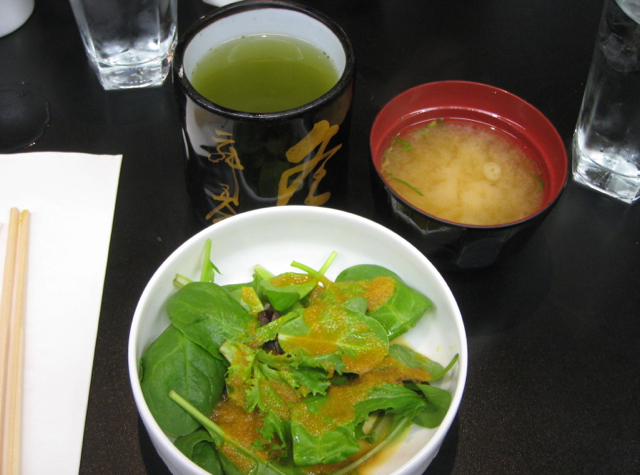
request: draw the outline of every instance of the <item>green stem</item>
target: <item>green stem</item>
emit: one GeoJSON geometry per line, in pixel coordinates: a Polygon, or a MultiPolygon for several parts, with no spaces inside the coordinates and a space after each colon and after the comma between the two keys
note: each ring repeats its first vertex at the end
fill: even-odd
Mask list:
{"type": "Polygon", "coordinates": [[[448,365],[439,373],[432,375],[432,377],[431,381],[435,381],[442,378],[453,366],[457,361],[459,357],[459,354],[456,354],[452,359],[448,365]]]}
{"type": "Polygon", "coordinates": [[[315,278],[326,286],[334,284],[325,276],[321,273],[299,262],[293,261],[291,264],[291,266],[302,270],[306,272],[310,275],[315,278]]]}
{"type": "Polygon", "coordinates": [[[337,256],[337,252],[333,251],[327,260],[318,272],[321,274],[325,274],[328,269],[337,256]]]}
{"type": "Polygon", "coordinates": [[[255,455],[252,450],[246,448],[227,436],[223,429],[202,413],[185,399],[173,390],[169,391],[169,397],[173,400],[204,427],[215,440],[221,438],[227,443],[231,445],[241,454],[249,458],[264,470],[265,466],[271,469],[262,473],[270,473],[276,475],[287,475],[287,472],[281,469],[278,465],[262,460],[255,455]]]}
{"type": "Polygon", "coordinates": [[[200,279],[201,282],[214,282],[214,278],[216,271],[219,275],[220,272],[210,259],[211,249],[212,243],[211,239],[206,239],[205,244],[204,253],[201,272],[200,279]]]}
{"type": "MultiPolygon", "coordinates": [[[[227,441],[227,438],[223,430],[216,424],[203,414],[189,402],[173,390],[170,390],[169,397],[173,400],[189,414],[207,429],[213,438],[222,437],[227,441]]],[[[232,441],[228,441],[234,445],[238,445],[232,441]]],[[[247,450],[242,447],[237,447],[242,450],[247,450]]]]}
{"type": "Polygon", "coordinates": [[[411,425],[411,419],[405,416],[386,436],[382,441],[377,444],[374,448],[352,463],[332,473],[331,475],[344,475],[350,472],[370,459],[386,447],[408,427],[411,425]]]}
{"type": "Polygon", "coordinates": [[[263,280],[267,280],[267,281],[274,277],[274,274],[273,274],[264,267],[261,265],[256,265],[254,268],[254,272],[263,280]]]}
{"type": "Polygon", "coordinates": [[[173,283],[179,287],[183,287],[188,284],[192,282],[192,280],[183,275],[179,274],[176,274],[173,283]]]}

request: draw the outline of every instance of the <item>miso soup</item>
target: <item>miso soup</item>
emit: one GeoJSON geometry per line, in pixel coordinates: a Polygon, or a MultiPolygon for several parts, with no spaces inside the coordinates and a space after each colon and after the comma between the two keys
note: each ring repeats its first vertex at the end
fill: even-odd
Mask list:
{"type": "Polygon", "coordinates": [[[503,133],[492,128],[475,123],[438,119],[396,137],[392,141],[382,157],[381,172],[387,183],[404,199],[415,207],[439,218],[453,222],[472,225],[493,225],[509,223],[522,219],[538,211],[542,207],[544,183],[537,163],[526,154],[521,147],[503,133]]]}

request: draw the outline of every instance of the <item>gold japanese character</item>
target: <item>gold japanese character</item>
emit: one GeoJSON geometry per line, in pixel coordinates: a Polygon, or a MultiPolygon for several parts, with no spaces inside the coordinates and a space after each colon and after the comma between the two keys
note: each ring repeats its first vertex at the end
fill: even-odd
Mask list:
{"type": "Polygon", "coordinates": [[[326,174],[325,164],[341,147],[342,143],[325,152],[331,138],[340,130],[338,125],[331,126],[328,121],[324,120],[315,124],[311,132],[298,143],[290,148],[286,153],[287,160],[291,163],[300,164],[282,173],[279,184],[277,205],[286,205],[294,193],[300,186],[305,179],[314,169],[318,164],[318,167],[312,175],[313,179],[309,192],[304,202],[306,205],[321,206],[329,200],[331,193],[327,192],[319,195],[315,194],[319,184],[326,174]],[[308,155],[319,146],[319,148],[313,158],[305,162],[299,163],[308,155]]]}

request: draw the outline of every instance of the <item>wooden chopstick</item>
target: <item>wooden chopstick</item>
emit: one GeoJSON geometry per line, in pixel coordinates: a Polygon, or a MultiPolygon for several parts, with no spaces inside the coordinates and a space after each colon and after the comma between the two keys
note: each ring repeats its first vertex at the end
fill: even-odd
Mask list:
{"type": "Polygon", "coordinates": [[[29,210],[19,212],[16,207],[11,209],[3,278],[2,298],[0,308],[0,422],[1,475],[18,475],[20,471],[21,454],[20,449],[22,409],[22,378],[24,327],[23,323],[30,220],[29,210]]]}
{"type": "Polygon", "coordinates": [[[5,436],[4,423],[5,419],[6,383],[6,377],[9,351],[8,347],[9,331],[13,306],[14,281],[19,220],[19,212],[17,208],[11,208],[10,215],[5,258],[3,279],[2,294],[0,302],[0,450],[2,454],[2,460],[4,460],[4,442],[5,436]]]}

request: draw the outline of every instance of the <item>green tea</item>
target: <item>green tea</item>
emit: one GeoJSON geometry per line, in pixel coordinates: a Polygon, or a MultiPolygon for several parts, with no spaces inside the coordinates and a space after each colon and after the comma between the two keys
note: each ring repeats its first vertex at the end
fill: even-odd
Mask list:
{"type": "Polygon", "coordinates": [[[191,79],[192,84],[199,93],[211,101],[223,107],[243,112],[264,113],[283,111],[304,105],[318,98],[330,90],[338,82],[339,74],[331,58],[315,45],[294,37],[279,35],[252,35],[237,38],[221,44],[200,60],[194,69],[191,79]]]}

